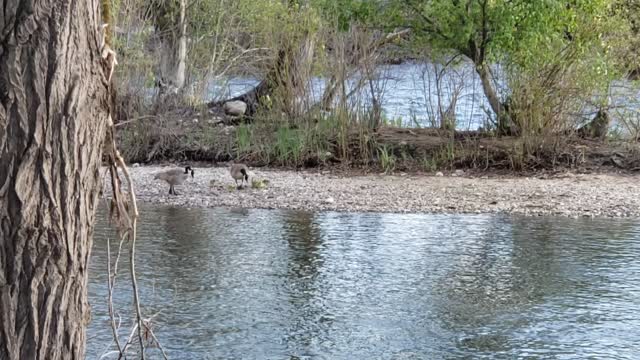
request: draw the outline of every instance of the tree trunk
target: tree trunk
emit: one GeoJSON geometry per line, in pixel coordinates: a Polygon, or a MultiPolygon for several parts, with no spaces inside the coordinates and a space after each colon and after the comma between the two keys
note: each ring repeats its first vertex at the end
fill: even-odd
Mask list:
{"type": "Polygon", "coordinates": [[[92,241],[93,226],[100,184],[99,170],[109,105],[108,88],[100,56],[99,15],[100,4],[99,0],[81,1],[60,0],[53,2],[30,0],[4,0],[0,17],[2,33],[0,37],[0,165],[0,359],[84,359],[85,341],[85,326],[90,318],[90,309],[87,299],[88,262],[92,241]]]}
{"type": "Polygon", "coordinates": [[[261,99],[272,94],[278,82],[278,75],[281,68],[284,68],[284,63],[286,60],[286,52],[282,49],[278,54],[276,63],[266,76],[257,86],[242,94],[226,100],[210,102],[206,105],[210,108],[222,107],[226,102],[235,101],[241,101],[247,104],[247,109],[245,115],[249,116],[253,116],[260,105],[261,99]]]}
{"type": "MultiPolygon", "coordinates": [[[[158,23],[157,31],[160,33],[157,51],[159,60],[158,65],[159,81],[162,93],[177,93],[184,87],[186,78],[187,37],[186,0],[180,0],[179,4],[180,10],[178,18],[166,24],[166,20],[158,23]],[[177,27],[178,31],[174,31],[177,27]]],[[[161,8],[159,11],[158,17],[166,16],[167,9],[161,8]]],[[[162,6],[170,6],[168,5],[159,5],[162,6]]]]}
{"type": "Polygon", "coordinates": [[[235,101],[241,101],[247,104],[246,116],[253,116],[260,106],[268,105],[264,102],[269,96],[268,106],[276,106],[292,118],[303,114],[311,104],[303,102],[308,94],[311,77],[315,43],[315,38],[311,35],[305,35],[297,47],[289,46],[278,51],[277,58],[272,68],[258,85],[245,93],[232,98],[221,101],[213,101],[207,104],[209,108],[222,107],[226,102],[235,101]]]}
{"type": "Polygon", "coordinates": [[[476,70],[481,80],[482,88],[492,110],[496,115],[497,120],[498,132],[507,135],[513,135],[518,131],[517,127],[512,120],[508,110],[500,100],[491,82],[492,78],[491,72],[487,64],[481,64],[476,66],[476,70]]]}
{"type": "Polygon", "coordinates": [[[579,136],[586,138],[604,139],[607,136],[611,120],[609,115],[606,109],[599,109],[593,119],[588,123],[578,129],[579,136]]]}
{"type": "Polygon", "coordinates": [[[177,89],[181,89],[184,87],[186,74],[187,41],[187,32],[186,9],[186,0],[180,0],[180,19],[179,23],[180,29],[180,36],[178,41],[177,58],[177,62],[174,77],[174,83],[177,89]]]}

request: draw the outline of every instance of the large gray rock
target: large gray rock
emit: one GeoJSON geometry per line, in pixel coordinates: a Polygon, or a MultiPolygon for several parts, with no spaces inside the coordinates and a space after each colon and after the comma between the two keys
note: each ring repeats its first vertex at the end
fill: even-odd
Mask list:
{"type": "Polygon", "coordinates": [[[245,102],[241,101],[229,101],[224,104],[223,108],[226,114],[232,116],[240,116],[244,115],[247,109],[247,105],[245,102]]]}

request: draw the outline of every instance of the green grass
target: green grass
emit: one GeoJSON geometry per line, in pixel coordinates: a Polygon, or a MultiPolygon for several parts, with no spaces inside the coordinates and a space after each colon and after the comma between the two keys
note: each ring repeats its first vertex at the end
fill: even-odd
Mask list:
{"type": "Polygon", "coordinates": [[[298,130],[283,126],[277,129],[275,136],[274,148],[275,158],[282,164],[288,164],[292,163],[295,165],[299,164],[305,146],[304,135],[298,130]]]}
{"type": "Polygon", "coordinates": [[[390,149],[390,148],[385,145],[378,147],[378,153],[380,164],[383,169],[386,173],[390,173],[394,171],[396,164],[396,157],[390,149]]]}
{"type": "Polygon", "coordinates": [[[252,135],[251,128],[246,124],[242,124],[237,127],[235,132],[236,150],[236,155],[239,159],[242,154],[249,152],[251,148],[252,139],[252,135]]]}

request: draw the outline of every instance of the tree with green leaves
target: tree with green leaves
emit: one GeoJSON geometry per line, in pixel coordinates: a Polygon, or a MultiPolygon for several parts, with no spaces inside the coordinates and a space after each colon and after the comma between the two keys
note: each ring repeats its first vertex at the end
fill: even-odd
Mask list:
{"type": "Polygon", "coordinates": [[[606,46],[603,40],[611,22],[610,18],[611,4],[608,0],[539,1],[517,0],[393,0],[382,4],[387,10],[385,14],[393,26],[403,26],[414,30],[416,44],[429,47],[433,51],[452,56],[462,55],[472,62],[481,80],[483,91],[496,118],[499,130],[504,133],[518,133],[518,125],[511,116],[508,103],[499,95],[491,64],[507,64],[516,69],[530,69],[557,58],[568,47],[585,55],[590,51],[602,52],[606,46]]]}

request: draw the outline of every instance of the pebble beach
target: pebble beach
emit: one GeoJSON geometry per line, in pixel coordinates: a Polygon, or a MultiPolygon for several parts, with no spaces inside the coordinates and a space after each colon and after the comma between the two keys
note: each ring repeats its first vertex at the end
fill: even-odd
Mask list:
{"type": "MultiPolygon", "coordinates": [[[[195,168],[195,176],[176,188],[178,195],[168,195],[168,184],[154,178],[155,173],[177,167],[147,166],[129,167],[139,202],[188,207],[220,207],[352,212],[485,214],[498,213],[538,216],[593,217],[640,217],[640,185],[634,175],[608,174],[580,174],[564,173],[551,176],[473,176],[458,172],[432,174],[354,175],[315,171],[291,171],[250,169],[250,184],[253,179],[268,180],[266,186],[262,190],[249,186],[237,191],[227,167],[195,168]]],[[[110,192],[109,180],[104,179],[104,193],[108,196],[110,192]]]]}

